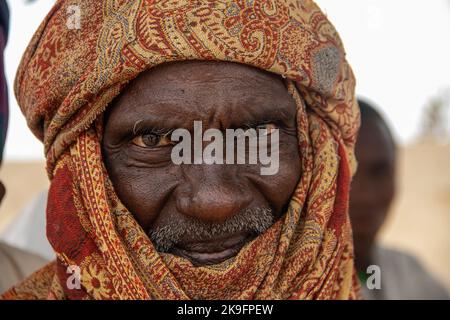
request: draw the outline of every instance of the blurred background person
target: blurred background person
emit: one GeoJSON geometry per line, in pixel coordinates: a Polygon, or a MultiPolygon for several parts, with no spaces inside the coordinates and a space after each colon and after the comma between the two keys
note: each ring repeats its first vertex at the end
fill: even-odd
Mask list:
{"type": "MultiPolygon", "coordinates": [[[[37,256],[4,243],[0,241],[0,294],[8,289],[13,285],[17,283],[45,264],[45,260],[37,256]]],[[[6,82],[4,72],[4,62],[3,53],[8,38],[9,18],[9,13],[7,5],[4,0],[0,0],[0,163],[2,162],[2,158],[6,135],[8,124],[8,99],[6,82]]],[[[5,195],[5,186],[0,181],[0,203],[5,195]]]]}
{"type": "Polygon", "coordinates": [[[356,146],[356,154],[358,161],[358,170],[353,180],[350,198],[350,215],[353,229],[356,267],[361,281],[364,298],[377,300],[386,299],[448,299],[448,294],[440,282],[430,275],[416,258],[402,251],[384,247],[377,243],[377,236],[389,213],[391,205],[396,193],[396,158],[397,148],[393,137],[386,123],[378,112],[367,102],[360,99],[358,102],[361,109],[361,126],[356,146]],[[366,284],[368,279],[367,268],[372,265],[380,267],[381,287],[370,290],[366,284]]]}

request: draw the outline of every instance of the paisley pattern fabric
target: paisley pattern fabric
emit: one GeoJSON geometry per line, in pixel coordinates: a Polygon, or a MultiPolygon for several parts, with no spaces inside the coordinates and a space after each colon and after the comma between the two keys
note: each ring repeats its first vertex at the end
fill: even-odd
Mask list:
{"type": "Polygon", "coordinates": [[[62,0],[57,2],[34,36],[22,60],[16,79],[15,90],[18,101],[34,134],[44,142],[51,185],[47,213],[47,235],[56,253],[57,260],[6,293],[2,298],[69,299],[353,299],[358,297],[358,287],[353,264],[353,246],[348,211],[349,184],[356,167],[353,149],[359,121],[359,113],[354,97],[355,81],[337,32],[312,0],[176,0],[127,0],[69,1],[62,0]],[[101,152],[102,115],[108,105],[132,79],[142,72],[162,63],[183,60],[206,60],[229,61],[246,64],[275,73],[286,79],[287,87],[297,106],[298,138],[302,169],[301,178],[286,213],[269,230],[246,245],[237,256],[217,265],[196,267],[183,258],[157,252],[143,230],[116,196],[104,165],[101,152]],[[68,28],[67,21],[76,5],[81,15],[81,29],[68,28]],[[73,276],[68,270],[69,265],[79,267],[82,288],[69,289],[73,276]]]}

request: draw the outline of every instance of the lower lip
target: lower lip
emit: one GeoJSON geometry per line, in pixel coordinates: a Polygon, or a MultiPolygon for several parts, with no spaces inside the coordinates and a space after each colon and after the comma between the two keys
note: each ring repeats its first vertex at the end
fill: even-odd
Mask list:
{"type": "Polygon", "coordinates": [[[247,238],[231,247],[221,251],[217,252],[197,252],[179,248],[175,247],[172,251],[173,254],[183,257],[189,260],[196,266],[208,265],[217,264],[227,260],[234,256],[236,256],[249,239],[247,238]]]}

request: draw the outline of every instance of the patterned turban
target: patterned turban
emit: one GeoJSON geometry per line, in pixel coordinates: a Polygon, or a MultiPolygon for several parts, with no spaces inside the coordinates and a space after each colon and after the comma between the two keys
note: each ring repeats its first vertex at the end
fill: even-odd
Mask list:
{"type": "Polygon", "coordinates": [[[337,32],[312,0],[97,0],[59,0],[37,31],[24,55],[16,77],[15,90],[18,101],[32,131],[44,143],[48,172],[51,182],[47,212],[47,236],[56,254],[56,260],[4,294],[8,298],[93,299],[352,299],[358,297],[358,286],[354,270],[352,237],[348,214],[349,185],[356,166],[353,149],[359,122],[359,112],[354,96],[355,80],[337,32]],[[217,265],[196,267],[184,258],[157,252],[147,236],[115,194],[102,159],[101,146],[103,112],[128,83],[142,72],[160,64],[183,60],[205,60],[228,61],[245,64],[277,74],[284,78],[297,107],[298,145],[301,157],[302,174],[285,214],[264,233],[243,247],[237,256],[217,265]],[[68,23],[78,13],[82,14],[79,29],[68,23]],[[82,286],[73,285],[77,271],[82,286]]]}

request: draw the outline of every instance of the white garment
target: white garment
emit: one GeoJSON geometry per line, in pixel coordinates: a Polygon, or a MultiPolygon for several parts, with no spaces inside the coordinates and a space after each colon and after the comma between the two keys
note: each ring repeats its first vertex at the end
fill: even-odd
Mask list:
{"type": "Polygon", "coordinates": [[[448,293],[442,284],[441,284],[430,274],[425,269],[418,260],[411,255],[400,251],[377,246],[374,250],[373,259],[373,263],[380,267],[381,283],[381,288],[377,289],[369,290],[365,283],[361,283],[362,293],[363,297],[367,300],[446,300],[450,299],[448,293]]]}
{"type": "Polygon", "coordinates": [[[32,201],[31,201],[19,215],[6,229],[0,236],[3,241],[13,246],[41,256],[49,260],[54,259],[55,255],[46,237],[46,214],[47,198],[48,190],[40,194],[32,201]]]}
{"type": "Polygon", "coordinates": [[[0,294],[1,294],[27,277],[45,265],[47,261],[35,255],[13,247],[3,243],[0,243],[0,294]]]}

